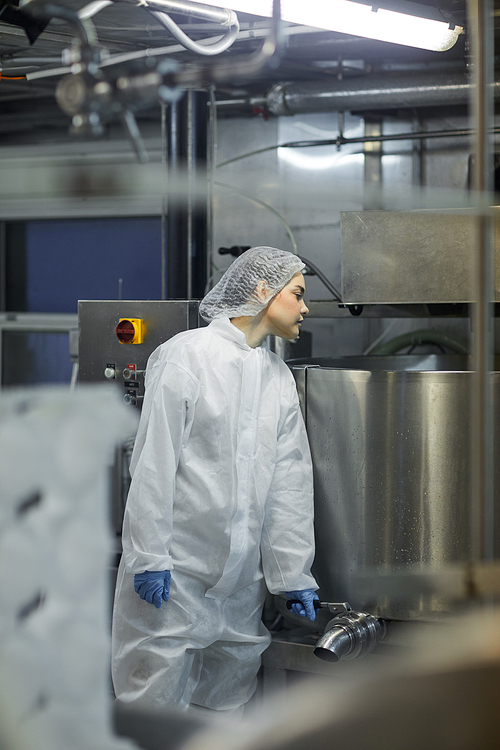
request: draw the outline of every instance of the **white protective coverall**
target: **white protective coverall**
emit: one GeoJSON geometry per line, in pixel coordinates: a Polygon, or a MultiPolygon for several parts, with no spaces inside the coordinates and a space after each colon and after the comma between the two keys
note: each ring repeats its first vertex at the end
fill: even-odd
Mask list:
{"type": "Polygon", "coordinates": [[[118,573],[113,622],[113,679],[117,699],[146,707],[176,706],[186,708],[192,703],[219,710],[236,710],[254,693],[261,655],[271,638],[260,617],[267,587],[272,594],[318,587],[309,570],[314,556],[312,469],[308,444],[293,377],[282,359],[266,349],[247,346],[245,335],[224,317],[203,328],[182,332],[157,348],[148,361],[144,406],[131,463],[132,481],[124,518],[123,554],[118,573]],[[134,573],[172,570],[170,597],[159,609],[140,598],[133,588],[134,573]]]}

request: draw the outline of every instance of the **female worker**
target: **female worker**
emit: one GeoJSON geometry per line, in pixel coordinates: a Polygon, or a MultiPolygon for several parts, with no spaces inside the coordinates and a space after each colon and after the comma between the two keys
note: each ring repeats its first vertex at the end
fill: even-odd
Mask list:
{"type": "Polygon", "coordinates": [[[255,690],[261,655],[271,638],[260,618],[267,588],[272,593],[286,593],[302,603],[293,605],[295,611],[313,620],[316,583],[309,570],[314,556],[312,472],[309,450],[293,377],[281,359],[260,345],[269,334],[296,340],[305,313],[303,263],[297,256],[271,247],[256,247],[239,256],[200,305],[200,313],[211,325],[179,334],[156,349],[148,361],[144,404],[131,463],[132,480],[124,517],[123,554],[118,573],[113,622],[113,678],[117,699],[145,707],[177,706],[185,710],[192,704],[215,710],[234,711],[247,702],[255,690]]]}

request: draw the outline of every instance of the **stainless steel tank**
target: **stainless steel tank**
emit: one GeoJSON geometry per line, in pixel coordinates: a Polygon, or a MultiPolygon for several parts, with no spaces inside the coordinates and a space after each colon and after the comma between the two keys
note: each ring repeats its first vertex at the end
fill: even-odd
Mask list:
{"type": "MultiPolygon", "coordinates": [[[[389,619],[432,619],[450,610],[450,601],[434,594],[415,594],[387,596],[382,600],[373,596],[359,583],[357,574],[376,569],[385,573],[422,565],[437,571],[444,564],[467,559],[470,541],[469,523],[470,505],[470,398],[472,373],[466,371],[466,357],[413,356],[347,357],[336,359],[311,360],[309,366],[292,364],[307,425],[315,472],[315,522],[317,550],[314,571],[320,586],[320,598],[329,601],[348,601],[353,608],[367,610],[389,619]]],[[[497,404],[500,372],[492,373],[497,404]]],[[[495,461],[495,485],[500,487],[499,464],[495,461]]],[[[495,408],[495,430],[499,435],[500,415],[495,408]]]]}

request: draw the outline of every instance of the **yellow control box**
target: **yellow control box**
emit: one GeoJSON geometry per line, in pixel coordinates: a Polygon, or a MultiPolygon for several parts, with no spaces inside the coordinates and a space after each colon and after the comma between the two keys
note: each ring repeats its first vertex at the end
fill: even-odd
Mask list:
{"type": "Polygon", "coordinates": [[[120,318],[116,330],[116,334],[120,343],[125,344],[139,344],[143,343],[144,335],[144,325],[142,319],[132,318],[120,318]]]}

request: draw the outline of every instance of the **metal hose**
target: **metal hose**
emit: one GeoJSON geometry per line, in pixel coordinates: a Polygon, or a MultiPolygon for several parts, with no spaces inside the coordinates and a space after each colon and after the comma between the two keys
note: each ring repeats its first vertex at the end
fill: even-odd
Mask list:
{"type": "Polygon", "coordinates": [[[232,24],[227,30],[222,38],[213,44],[205,45],[196,42],[186,35],[167,13],[158,11],[150,10],[151,13],[176,39],[180,43],[187,49],[198,54],[209,56],[217,55],[228,49],[234,42],[239,32],[239,22],[235,13],[232,13],[232,24]]]}
{"type": "Polygon", "coordinates": [[[411,331],[396,337],[378,347],[370,353],[379,356],[386,356],[395,354],[407,346],[414,346],[426,344],[434,344],[448,349],[457,354],[467,355],[468,351],[467,347],[462,343],[442,332],[431,329],[422,329],[424,330],[411,331]]]}

